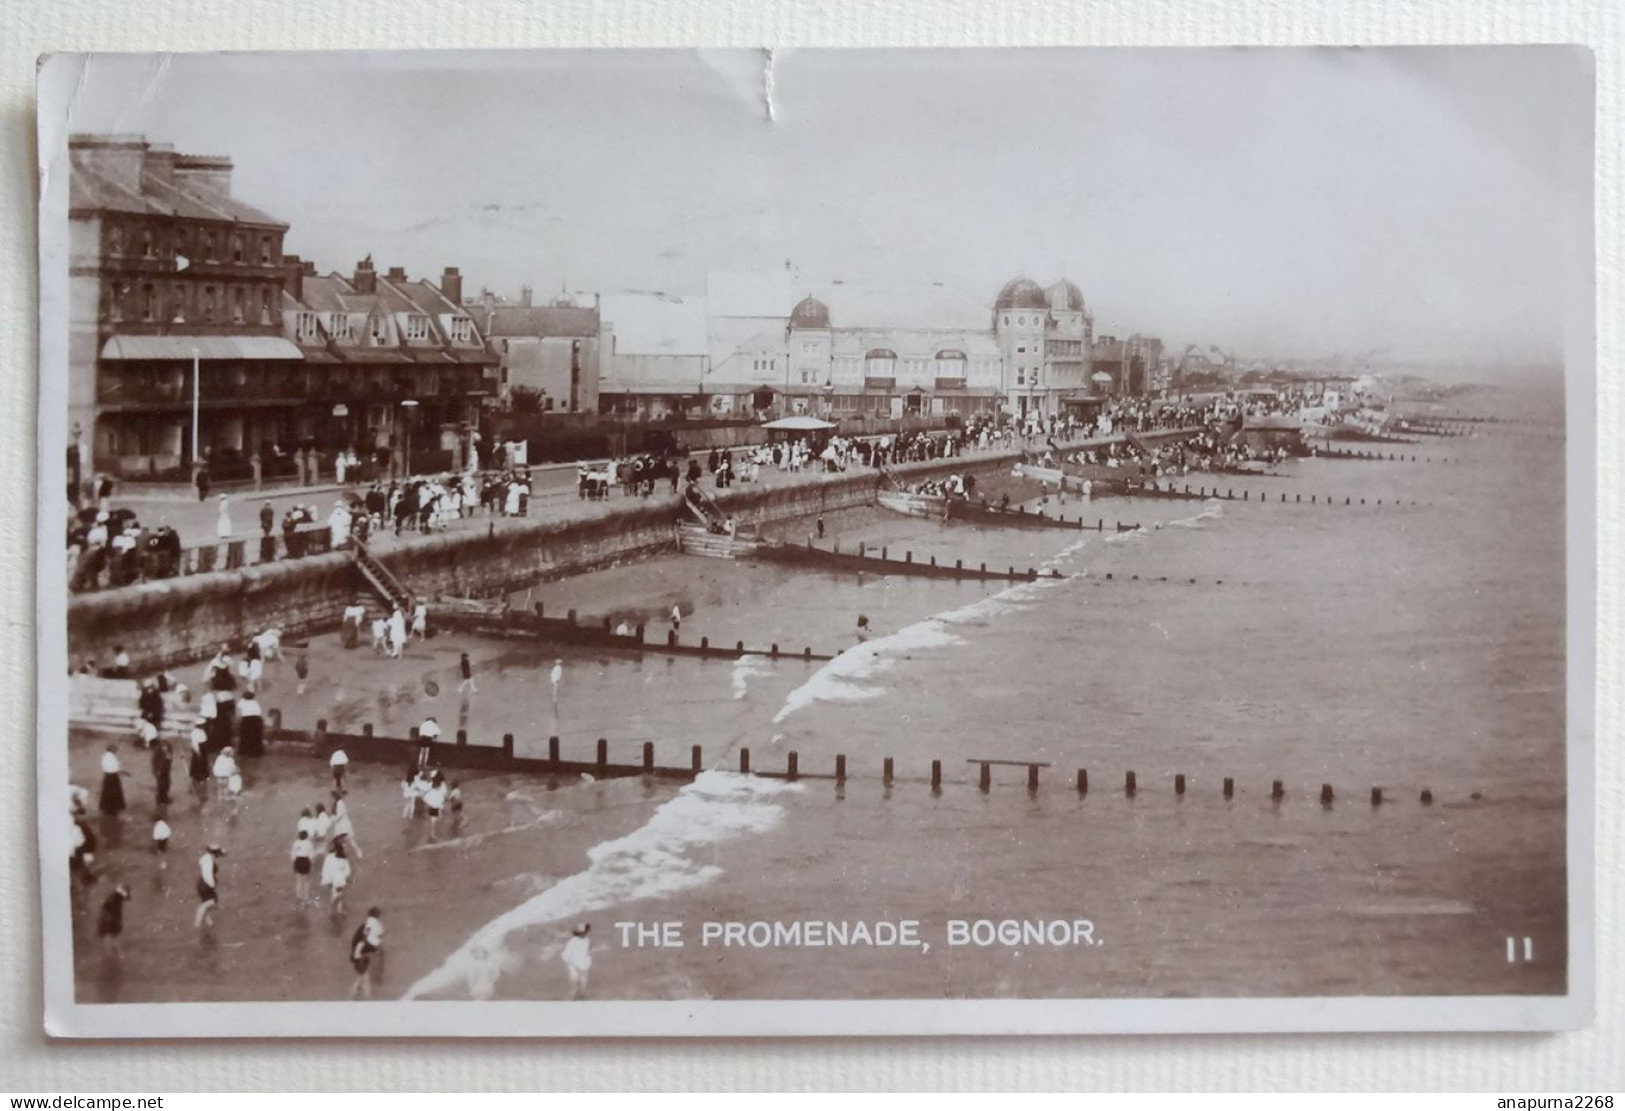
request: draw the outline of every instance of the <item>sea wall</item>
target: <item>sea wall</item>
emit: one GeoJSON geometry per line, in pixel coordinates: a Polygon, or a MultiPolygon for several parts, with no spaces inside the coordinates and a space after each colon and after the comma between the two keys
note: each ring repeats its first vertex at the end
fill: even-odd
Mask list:
{"type": "MultiPolygon", "coordinates": [[[[67,614],[70,657],[75,666],[88,658],[105,665],[122,645],[137,674],[205,657],[222,643],[240,642],[266,627],[280,627],[288,637],[299,637],[337,626],[345,605],[366,588],[348,554],[332,553],[71,596],[67,614]]],[[[590,517],[511,522],[496,530],[465,529],[424,538],[375,555],[418,595],[486,596],[673,548],[677,500],[663,490],[651,500],[613,498],[590,517]]],[[[766,487],[740,486],[716,493],[716,500],[742,525],[761,524],[872,504],[880,479],[876,471],[865,470],[833,475],[808,475],[795,484],[766,487]]],[[[906,465],[896,472],[914,481],[955,472],[988,473],[1009,468],[1016,452],[906,465]]]]}

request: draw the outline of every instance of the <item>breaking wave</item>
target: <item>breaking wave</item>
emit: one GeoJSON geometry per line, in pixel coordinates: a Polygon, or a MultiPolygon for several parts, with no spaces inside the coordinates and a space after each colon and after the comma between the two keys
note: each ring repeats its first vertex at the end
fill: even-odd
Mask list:
{"type": "Polygon", "coordinates": [[[404,999],[461,994],[487,999],[494,988],[494,979],[524,962],[509,944],[517,933],[640,899],[666,896],[707,883],[722,872],[719,866],[701,861],[711,855],[692,851],[735,836],[762,833],[772,828],[784,813],[773,797],[801,790],[797,785],[708,770],[658,808],[643,827],[625,836],[593,847],[588,853],[589,867],[556,883],[480,928],[438,967],[411,986],[404,999]]]}

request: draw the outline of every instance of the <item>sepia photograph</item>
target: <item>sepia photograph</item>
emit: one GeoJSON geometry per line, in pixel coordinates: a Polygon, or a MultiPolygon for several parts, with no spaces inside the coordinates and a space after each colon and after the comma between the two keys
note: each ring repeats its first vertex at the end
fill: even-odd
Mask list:
{"type": "Polygon", "coordinates": [[[1583,47],[1261,48],[54,54],[40,64],[39,815],[47,1030],[64,1037],[737,1035],[1559,1029],[1591,1015],[1594,546],[1593,60],[1583,47]]]}

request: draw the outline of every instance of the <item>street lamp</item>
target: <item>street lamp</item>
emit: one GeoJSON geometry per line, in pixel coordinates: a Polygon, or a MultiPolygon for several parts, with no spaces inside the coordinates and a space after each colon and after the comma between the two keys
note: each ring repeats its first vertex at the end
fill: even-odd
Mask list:
{"type": "Polygon", "coordinates": [[[201,466],[201,457],[199,449],[200,375],[200,351],[195,345],[192,349],[192,406],[191,429],[191,452],[193,460],[194,474],[201,466]]]}
{"type": "Polygon", "coordinates": [[[405,457],[402,470],[403,478],[409,478],[411,473],[411,445],[412,427],[419,402],[414,399],[405,399],[400,402],[401,407],[406,411],[405,418],[405,457]]]}

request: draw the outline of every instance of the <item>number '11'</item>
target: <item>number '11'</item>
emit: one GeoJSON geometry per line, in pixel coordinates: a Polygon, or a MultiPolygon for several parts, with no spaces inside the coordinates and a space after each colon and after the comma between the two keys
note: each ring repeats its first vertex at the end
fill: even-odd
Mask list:
{"type": "MultiPolygon", "coordinates": [[[[1507,963],[1516,963],[1518,959],[1518,939],[1509,935],[1506,940],[1507,963]]],[[[1522,937],[1522,961],[1527,962],[1533,961],[1533,946],[1532,937],[1522,937]]]]}

